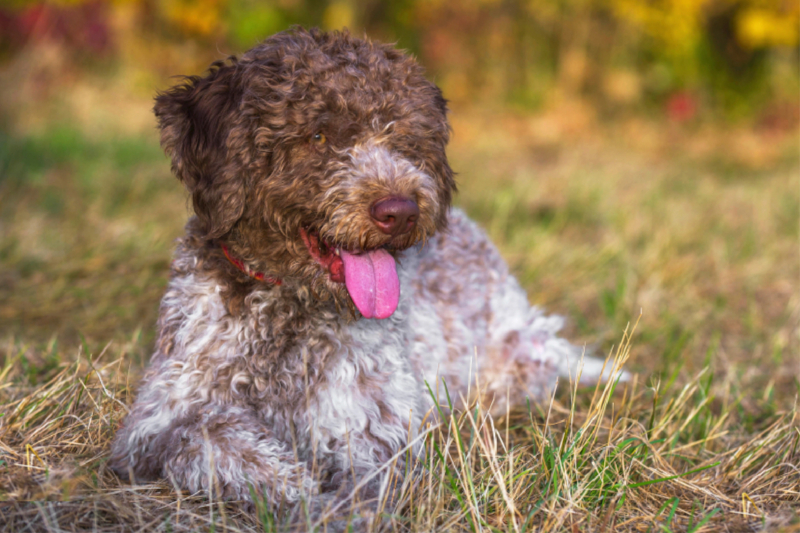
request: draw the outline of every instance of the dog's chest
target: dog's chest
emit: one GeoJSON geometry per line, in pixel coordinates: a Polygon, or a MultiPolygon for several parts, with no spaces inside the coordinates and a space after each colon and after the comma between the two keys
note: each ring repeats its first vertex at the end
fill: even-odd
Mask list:
{"type": "Polygon", "coordinates": [[[423,414],[419,381],[409,365],[409,338],[406,321],[400,316],[387,320],[358,320],[342,330],[343,342],[335,360],[327,364],[324,378],[313,391],[309,409],[313,439],[322,451],[336,452],[346,450],[348,441],[357,440],[370,441],[375,448],[396,449],[408,440],[410,425],[412,433],[416,431],[423,414]]]}
{"type": "MultiPolygon", "coordinates": [[[[413,346],[408,315],[412,295],[406,291],[395,314],[387,320],[347,320],[338,315],[303,315],[298,308],[286,309],[286,299],[276,298],[274,292],[266,291],[252,296],[248,314],[237,317],[227,314],[216,283],[209,279],[191,278],[174,281],[165,298],[171,309],[182,311],[162,322],[162,334],[170,336],[181,354],[185,368],[193,377],[194,387],[216,401],[242,403],[256,407],[260,417],[280,439],[296,443],[302,456],[315,446],[319,452],[335,454],[342,463],[349,441],[361,440],[375,453],[402,448],[408,440],[409,430],[416,432],[426,407],[420,381],[410,364],[410,352],[413,346]]],[[[406,287],[410,286],[406,269],[401,267],[400,276],[406,287]]]]}

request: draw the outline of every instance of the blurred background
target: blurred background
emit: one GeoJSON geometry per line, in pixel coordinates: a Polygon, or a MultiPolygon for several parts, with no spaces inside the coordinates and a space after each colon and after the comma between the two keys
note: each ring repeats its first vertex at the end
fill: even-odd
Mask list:
{"type": "Polygon", "coordinates": [[[792,397],[798,389],[800,175],[798,126],[800,122],[800,4],[795,0],[217,0],[71,0],[55,1],[5,0],[0,6],[0,339],[10,354],[25,349],[32,378],[59,363],[58,346],[101,346],[113,340],[140,366],[151,348],[158,301],[166,283],[171,251],[191,208],[159,147],[151,108],[154,94],[177,82],[175,75],[201,73],[212,61],[245,51],[267,36],[295,24],[339,29],[393,43],[415,55],[451,102],[453,138],[449,154],[462,191],[456,201],[487,229],[528,291],[531,301],[570,317],[569,336],[605,352],[629,323],[640,319],[631,366],[636,371],[674,377],[708,365],[723,379],[733,376],[765,403],[792,397]]]}
{"type": "MultiPolygon", "coordinates": [[[[796,119],[798,43],[800,5],[792,0],[402,0],[389,2],[377,0],[57,0],[53,1],[5,0],[0,11],[0,52],[6,67],[3,100],[7,119],[30,129],[34,118],[23,119],[18,104],[59,94],[79,107],[89,81],[99,77],[113,78],[131,96],[149,96],[175,74],[202,71],[212,59],[242,52],[269,35],[295,24],[333,29],[348,28],[354,33],[393,43],[414,53],[453,103],[503,106],[528,111],[540,110],[566,100],[579,100],[593,107],[604,119],[644,112],[663,115],[677,121],[755,118],[773,129],[796,119]],[[63,94],[67,89],[80,95],[63,94]]],[[[76,109],[84,121],[87,109],[76,109]]]]}

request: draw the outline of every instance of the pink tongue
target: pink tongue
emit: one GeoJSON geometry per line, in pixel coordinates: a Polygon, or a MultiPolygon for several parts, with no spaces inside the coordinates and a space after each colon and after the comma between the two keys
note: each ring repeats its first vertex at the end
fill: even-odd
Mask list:
{"type": "Polygon", "coordinates": [[[384,319],[389,317],[396,309],[399,299],[399,282],[394,258],[384,249],[377,249],[369,252],[365,252],[355,255],[342,250],[341,255],[345,268],[345,281],[346,287],[353,301],[358,309],[365,318],[373,318],[384,319]]]}

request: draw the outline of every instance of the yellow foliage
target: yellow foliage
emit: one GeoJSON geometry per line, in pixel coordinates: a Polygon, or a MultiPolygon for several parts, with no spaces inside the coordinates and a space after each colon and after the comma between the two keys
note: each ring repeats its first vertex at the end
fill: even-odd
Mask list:
{"type": "Polygon", "coordinates": [[[339,0],[331,3],[326,9],[323,16],[324,26],[328,29],[340,29],[345,28],[354,29],[355,13],[352,3],[345,0],[339,0]]]}
{"type": "MultiPolygon", "coordinates": [[[[638,28],[647,35],[655,39],[674,53],[691,52],[704,32],[704,21],[709,8],[720,4],[720,0],[660,0],[649,2],[638,0],[611,0],[612,9],[616,16],[638,28]]],[[[800,8],[796,2],[789,2],[784,5],[792,8],[781,10],[778,2],[751,0],[743,3],[744,7],[736,15],[736,37],[741,44],[749,48],[797,45],[800,37],[800,8]]]]}
{"type": "Polygon", "coordinates": [[[173,24],[186,33],[204,36],[209,36],[219,31],[222,27],[222,15],[225,5],[225,0],[165,0],[161,5],[164,16],[173,24]]]}
{"type": "Polygon", "coordinates": [[[638,28],[645,34],[651,37],[664,46],[673,55],[683,55],[692,53],[703,32],[702,28],[704,9],[710,0],[663,0],[652,2],[643,2],[639,0],[612,0],[612,9],[616,16],[638,28]]]}
{"type": "Polygon", "coordinates": [[[796,9],[792,12],[783,14],[761,8],[750,8],[742,11],[736,21],[736,32],[738,41],[746,47],[753,48],[783,46],[794,46],[798,44],[800,20],[800,10],[796,9]]]}

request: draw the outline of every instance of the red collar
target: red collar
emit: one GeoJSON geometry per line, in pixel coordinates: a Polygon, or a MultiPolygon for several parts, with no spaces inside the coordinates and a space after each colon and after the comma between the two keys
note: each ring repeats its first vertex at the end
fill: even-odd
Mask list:
{"type": "Polygon", "coordinates": [[[256,280],[276,285],[281,285],[282,281],[281,279],[269,276],[262,272],[254,271],[249,268],[244,262],[239,259],[233,257],[230,253],[226,245],[220,242],[220,245],[226,258],[235,266],[240,270],[252,278],[256,280]]]}

